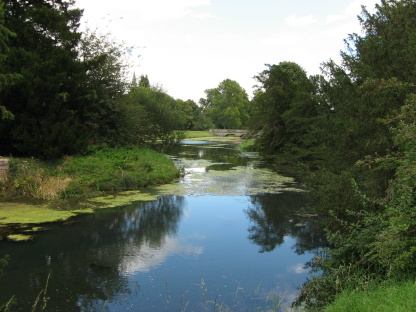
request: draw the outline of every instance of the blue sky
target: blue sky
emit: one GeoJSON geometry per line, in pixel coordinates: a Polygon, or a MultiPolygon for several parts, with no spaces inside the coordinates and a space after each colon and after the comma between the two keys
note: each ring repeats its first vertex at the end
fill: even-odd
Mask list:
{"type": "Polygon", "coordinates": [[[349,33],[360,32],[360,26],[356,16],[361,13],[361,5],[365,5],[372,12],[378,0],[176,0],[119,0],[115,1],[91,0],[77,0],[76,5],[84,10],[83,26],[87,24],[92,28],[98,26],[104,33],[111,32],[119,40],[136,47],[132,60],[132,71],[138,76],[147,74],[151,83],[160,85],[174,98],[198,100],[205,96],[204,89],[217,87],[221,81],[228,78],[235,80],[252,96],[253,86],[256,82],[252,77],[265,69],[264,64],[277,64],[283,61],[294,61],[305,69],[309,75],[320,73],[319,68],[321,63],[330,59],[339,60],[339,51],[344,48],[344,40],[349,33]]]}

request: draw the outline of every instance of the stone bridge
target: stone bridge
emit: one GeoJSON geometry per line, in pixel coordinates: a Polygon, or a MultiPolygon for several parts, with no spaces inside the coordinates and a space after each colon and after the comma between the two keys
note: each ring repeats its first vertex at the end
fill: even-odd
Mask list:
{"type": "Polygon", "coordinates": [[[230,129],[210,129],[209,132],[214,135],[221,136],[236,136],[241,137],[247,134],[248,132],[248,130],[230,129]]]}

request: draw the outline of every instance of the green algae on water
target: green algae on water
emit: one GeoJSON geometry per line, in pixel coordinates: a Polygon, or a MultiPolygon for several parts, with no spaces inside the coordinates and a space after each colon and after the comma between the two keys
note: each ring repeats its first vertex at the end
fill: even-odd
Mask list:
{"type": "Polygon", "coordinates": [[[7,239],[10,241],[18,242],[27,241],[33,240],[34,236],[33,235],[17,234],[11,234],[7,236],[7,239]]]}
{"type": "Polygon", "coordinates": [[[49,209],[47,205],[39,205],[18,203],[4,202],[0,202],[0,223],[5,224],[38,224],[52,222],[62,221],[67,219],[76,215],[77,214],[71,211],[49,209]]]}

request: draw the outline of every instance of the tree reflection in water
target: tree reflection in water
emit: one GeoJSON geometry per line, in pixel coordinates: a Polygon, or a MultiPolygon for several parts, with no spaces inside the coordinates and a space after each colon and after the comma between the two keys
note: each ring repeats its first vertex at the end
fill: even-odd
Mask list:
{"type": "Polygon", "coordinates": [[[36,243],[18,246],[10,245],[13,250],[11,266],[5,272],[4,280],[15,280],[16,287],[10,287],[4,284],[0,286],[0,302],[4,302],[15,295],[17,299],[16,311],[30,311],[37,294],[45,288],[47,275],[50,274],[47,293],[47,311],[105,311],[105,302],[132,292],[140,292],[140,285],[129,285],[126,278],[126,269],[132,266],[131,262],[141,261],[139,269],[147,270],[153,265],[158,265],[154,261],[152,251],[159,251],[159,263],[168,255],[163,253],[165,245],[169,243],[169,237],[175,236],[185,202],[183,196],[164,196],[155,201],[142,204],[137,203],[123,209],[105,210],[82,218],[82,222],[73,224],[69,227],[58,226],[53,235],[49,232],[39,236],[36,243]],[[24,285],[30,285],[30,287],[19,287],[24,285]]]}
{"type": "Polygon", "coordinates": [[[326,245],[321,230],[310,221],[313,221],[299,215],[299,211],[306,206],[309,201],[307,194],[308,193],[285,191],[279,194],[266,194],[251,196],[251,206],[245,212],[249,218],[252,224],[248,229],[249,234],[248,238],[255,244],[260,246],[259,253],[270,252],[283,243],[286,237],[292,237],[296,242],[294,247],[297,254],[302,254],[306,251],[316,251],[326,245]]]}

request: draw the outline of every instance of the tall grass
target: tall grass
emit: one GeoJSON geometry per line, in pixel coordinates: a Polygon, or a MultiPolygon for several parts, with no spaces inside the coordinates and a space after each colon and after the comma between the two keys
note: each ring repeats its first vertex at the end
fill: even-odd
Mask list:
{"type": "Polygon", "coordinates": [[[73,197],[71,195],[88,194],[107,191],[133,190],[152,185],[168,183],[179,176],[179,172],[171,160],[164,155],[145,148],[131,147],[132,148],[114,149],[106,149],[100,150],[88,156],[67,157],[63,167],[63,172],[72,177],[75,182],[70,184],[70,187],[64,191],[65,197],[73,197]]]}
{"type": "Polygon", "coordinates": [[[62,159],[51,162],[42,162],[37,160],[12,158],[10,174],[4,193],[9,196],[20,196],[41,199],[72,198],[93,196],[108,191],[133,190],[152,185],[168,183],[179,176],[179,170],[174,166],[173,162],[164,155],[149,149],[136,147],[127,147],[114,149],[107,148],[96,150],[85,156],[68,156],[62,159]]]}
{"type": "Polygon", "coordinates": [[[406,282],[402,282],[390,283],[386,285],[382,284],[376,285],[365,291],[359,290],[345,291],[330,305],[323,310],[326,312],[371,312],[375,311],[380,312],[393,312],[416,311],[416,281],[408,281],[406,282]]]}

